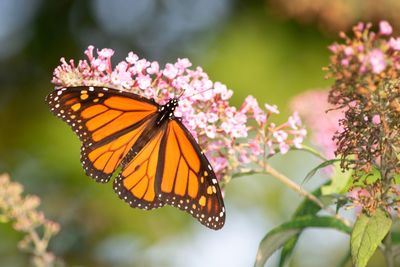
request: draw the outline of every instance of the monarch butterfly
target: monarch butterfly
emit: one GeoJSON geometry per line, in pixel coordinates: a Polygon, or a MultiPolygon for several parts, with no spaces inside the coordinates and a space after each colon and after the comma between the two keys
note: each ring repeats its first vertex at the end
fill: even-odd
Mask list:
{"type": "Polygon", "coordinates": [[[118,196],[125,201],[132,207],[148,210],[158,208],[167,204],[176,207],[189,213],[205,226],[215,230],[222,228],[225,221],[225,210],[223,200],[216,176],[209,162],[193,137],[178,118],[174,116],[174,111],[178,105],[178,98],[172,98],[164,105],[160,105],[154,101],[132,93],[106,87],[82,86],[57,89],[49,94],[46,99],[52,113],[70,125],[82,142],[81,151],[81,161],[86,174],[91,177],[97,182],[107,183],[117,168],[121,167],[121,171],[113,182],[113,187],[118,196]]]}

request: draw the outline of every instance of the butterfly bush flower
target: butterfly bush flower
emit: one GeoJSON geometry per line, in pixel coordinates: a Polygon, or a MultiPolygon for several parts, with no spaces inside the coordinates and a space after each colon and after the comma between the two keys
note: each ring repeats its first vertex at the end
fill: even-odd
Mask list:
{"type": "Polygon", "coordinates": [[[175,112],[175,116],[181,117],[183,122],[205,151],[207,156],[211,163],[218,178],[229,177],[235,173],[248,168],[250,163],[254,162],[262,164],[266,157],[279,152],[285,155],[291,147],[300,147],[305,136],[306,132],[297,113],[293,114],[286,123],[275,125],[270,119],[272,115],[280,113],[275,105],[265,104],[262,109],[254,97],[248,96],[239,108],[231,105],[229,101],[233,93],[227,86],[219,82],[212,82],[201,67],[192,68],[191,62],[187,59],[179,59],[174,63],[168,63],[163,67],[156,61],[151,62],[140,58],[131,51],[124,61],[118,63],[113,67],[111,61],[114,51],[110,49],[95,50],[93,46],[89,46],[85,52],[86,59],[77,61],[61,59],[61,64],[54,71],[53,82],[57,88],[72,86],[103,86],[131,92],[149,98],[153,98],[156,102],[163,104],[173,97],[180,97],[179,106],[175,112]]]}
{"type": "Polygon", "coordinates": [[[379,32],[373,32],[371,24],[360,23],[353,28],[353,37],[349,37],[342,32],[341,36],[344,42],[333,44],[330,48],[332,53],[330,65],[326,69],[328,73],[327,77],[334,79],[334,84],[329,93],[329,103],[344,111],[344,117],[340,121],[341,129],[333,136],[337,147],[335,152],[337,156],[341,158],[341,168],[346,169],[351,169],[356,172],[353,176],[354,184],[360,183],[363,185],[354,188],[350,198],[356,203],[360,205],[365,212],[372,213],[378,206],[391,212],[399,209],[399,193],[395,178],[400,174],[400,128],[400,54],[396,43],[399,37],[391,37],[392,30],[391,25],[384,21],[379,24],[379,32]],[[365,176],[375,170],[379,172],[378,178],[373,182],[368,182],[365,176]],[[344,59],[348,64],[342,65],[344,59]]]}
{"type": "Polygon", "coordinates": [[[22,196],[23,188],[21,184],[11,181],[9,176],[5,174],[0,174],[0,222],[12,222],[13,228],[17,231],[26,234],[19,244],[20,249],[31,253],[34,255],[32,259],[34,266],[54,266],[56,259],[54,255],[47,250],[49,241],[59,230],[59,225],[45,218],[44,214],[36,210],[40,203],[40,199],[36,196],[22,196]]]}

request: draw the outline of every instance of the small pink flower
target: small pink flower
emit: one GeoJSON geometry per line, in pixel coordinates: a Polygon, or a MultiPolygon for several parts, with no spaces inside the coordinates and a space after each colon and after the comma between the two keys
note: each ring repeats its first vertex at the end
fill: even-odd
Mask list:
{"type": "Polygon", "coordinates": [[[97,53],[101,59],[102,58],[107,59],[112,57],[114,53],[114,50],[107,48],[103,48],[103,49],[97,52],[97,53]]]}
{"type": "Polygon", "coordinates": [[[288,135],[285,131],[281,130],[280,130],[273,132],[273,135],[278,142],[281,143],[285,141],[288,137],[288,135]]]}
{"type": "Polygon", "coordinates": [[[213,125],[209,125],[205,128],[205,132],[208,137],[212,139],[214,139],[216,136],[216,127],[213,125]]]}
{"type": "Polygon", "coordinates": [[[253,154],[253,155],[257,156],[261,154],[262,153],[262,149],[261,148],[258,140],[253,139],[253,140],[250,141],[249,144],[250,149],[253,154]]]}
{"type": "Polygon", "coordinates": [[[141,59],[137,61],[136,61],[134,65],[134,66],[131,67],[131,70],[136,74],[144,74],[144,70],[146,70],[148,66],[149,67],[151,63],[149,62],[145,59],[141,59]]]}
{"type": "Polygon", "coordinates": [[[266,103],[265,102],[265,107],[269,112],[273,113],[278,114],[280,113],[277,106],[275,105],[270,105],[266,103]]]}
{"type": "Polygon", "coordinates": [[[135,64],[139,58],[137,55],[132,52],[129,52],[128,55],[128,57],[126,57],[126,61],[131,64],[135,64]]]}
{"type": "Polygon", "coordinates": [[[178,73],[178,69],[173,65],[169,63],[167,63],[165,68],[163,72],[164,76],[170,79],[174,79],[178,73]]]}
{"type": "Polygon", "coordinates": [[[144,89],[148,88],[151,84],[152,80],[150,77],[151,76],[145,75],[139,75],[136,79],[138,83],[139,88],[144,90],[144,89]]]}
{"type": "Polygon", "coordinates": [[[329,46],[328,47],[328,48],[331,52],[336,53],[338,50],[338,45],[337,44],[333,44],[329,46]]]}
{"type": "Polygon", "coordinates": [[[373,72],[377,74],[378,74],[383,71],[386,67],[386,64],[384,55],[382,51],[378,49],[373,49],[369,54],[369,63],[371,64],[373,72]]]}
{"type": "Polygon", "coordinates": [[[90,45],[85,51],[86,52],[84,52],[87,57],[89,59],[90,63],[94,57],[93,53],[94,49],[94,46],[90,45]]]}
{"type": "Polygon", "coordinates": [[[303,128],[301,129],[297,132],[297,134],[299,137],[304,138],[307,134],[307,130],[303,128]]]}
{"type": "Polygon", "coordinates": [[[379,24],[380,34],[385,35],[390,35],[392,32],[392,28],[390,24],[386,21],[381,21],[379,24]]]}
{"type": "Polygon", "coordinates": [[[217,114],[215,113],[208,113],[207,115],[207,119],[209,123],[214,123],[218,121],[218,119],[219,119],[217,114]]]}
{"type": "Polygon", "coordinates": [[[288,144],[284,143],[280,143],[279,145],[280,153],[282,154],[286,154],[288,152],[290,148],[288,144]]]}
{"type": "Polygon", "coordinates": [[[301,127],[301,120],[298,114],[298,112],[294,112],[292,116],[289,117],[288,122],[289,126],[293,129],[297,130],[300,125],[301,127]]]}
{"type": "Polygon", "coordinates": [[[345,67],[347,67],[349,64],[349,59],[346,58],[341,60],[341,65],[345,67]]]}
{"type": "Polygon", "coordinates": [[[175,67],[177,67],[179,69],[184,70],[192,66],[192,63],[188,60],[190,59],[185,58],[181,59],[179,57],[176,63],[175,62],[175,67]]]}
{"type": "Polygon", "coordinates": [[[373,124],[377,125],[381,123],[381,120],[379,115],[377,114],[375,114],[372,118],[372,120],[373,124]]]}
{"type": "Polygon", "coordinates": [[[228,90],[226,86],[226,85],[223,84],[219,82],[215,82],[214,85],[214,87],[215,93],[220,94],[222,99],[225,100],[229,99],[233,94],[232,90],[228,90]]]}
{"type": "Polygon", "coordinates": [[[346,56],[350,56],[353,55],[354,52],[352,47],[351,46],[347,46],[346,48],[345,46],[344,52],[346,56]]]}
{"type": "Polygon", "coordinates": [[[158,62],[153,61],[150,65],[151,66],[147,68],[147,73],[150,74],[157,74],[159,71],[159,66],[158,62]]]}
{"type": "Polygon", "coordinates": [[[399,52],[400,48],[400,37],[395,38],[391,37],[389,41],[389,47],[393,49],[394,50],[398,50],[399,52]]]}
{"type": "Polygon", "coordinates": [[[360,32],[362,32],[364,30],[365,24],[363,22],[359,22],[355,27],[356,30],[360,32]]]}
{"type": "Polygon", "coordinates": [[[244,150],[240,150],[239,153],[239,161],[242,163],[246,164],[251,162],[250,157],[249,159],[247,151],[243,149],[244,150]]]}
{"type": "Polygon", "coordinates": [[[302,145],[304,138],[300,136],[296,136],[293,140],[293,144],[295,147],[300,149],[301,147],[302,149],[302,145]]]}
{"type": "Polygon", "coordinates": [[[217,173],[226,168],[227,168],[228,164],[228,162],[226,158],[224,157],[219,157],[213,158],[211,157],[213,164],[214,169],[217,173]]]}

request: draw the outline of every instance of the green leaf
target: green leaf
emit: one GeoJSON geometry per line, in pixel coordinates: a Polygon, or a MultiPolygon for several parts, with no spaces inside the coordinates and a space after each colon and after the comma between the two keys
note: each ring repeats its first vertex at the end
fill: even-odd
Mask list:
{"type": "MultiPolygon", "coordinates": [[[[292,217],[294,219],[297,217],[299,217],[307,215],[314,215],[318,213],[318,212],[321,208],[316,203],[312,201],[307,198],[306,197],[298,207],[292,217]]],[[[288,240],[283,246],[280,257],[279,267],[284,267],[287,260],[290,256],[291,256],[299,238],[301,231],[297,234],[297,235],[288,240]]],[[[317,197],[321,196],[321,186],[313,191],[312,194],[317,197]]],[[[328,182],[323,185],[325,185],[330,182],[328,182]]]]}
{"type": "Polygon", "coordinates": [[[303,181],[303,183],[307,182],[310,179],[315,175],[318,170],[328,166],[331,165],[336,162],[341,161],[341,159],[332,159],[323,162],[316,167],[311,170],[305,177],[303,181]]]}
{"type": "Polygon", "coordinates": [[[333,163],[334,167],[334,170],[331,178],[331,182],[330,185],[324,186],[322,189],[322,194],[325,195],[334,194],[338,194],[343,193],[343,189],[345,188],[349,181],[354,171],[350,170],[346,171],[343,172],[340,166],[340,162],[335,162],[333,163]]]}
{"type": "Polygon", "coordinates": [[[323,160],[324,161],[328,160],[323,156],[323,155],[313,148],[305,145],[303,143],[301,148],[292,147],[291,150],[295,150],[304,151],[309,153],[323,160]]]}
{"type": "Polygon", "coordinates": [[[400,174],[396,175],[395,176],[394,178],[395,184],[400,184],[400,174]]]}
{"type": "Polygon", "coordinates": [[[370,216],[363,214],[359,217],[355,223],[353,230],[351,234],[351,251],[353,263],[355,267],[365,267],[377,248],[389,231],[392,225],[392,221],[383,210],[378,209],[372,216],[370,216]]]}
{"type": "Polygon", "coordinates": [[[344,189],[343,191],[348,191],[349,188],[352,187],[360,186],[364,188],[365,184],[372,184],[376,182],[377,180],[381,179],[381,175],[379,170],[375,168],[373,168],[369,173],[365,173],[356,180],[351,179],[348,184],[344,189]]]}
{"type": "Polygon", "coordinates": [[[292,254],[295,247],[302,231],[301,229],[299,232],[299,233],[292,237],[284,243],[284,244],[282,248],[280,256],[279,267],[284,267],[287,261],[292,254]]]}
{"type": "Polygon", "coordinates": [[[268,233],[267,234],[260,243],[257,253],[255,264],[254,267],[262,267],[266,263],[268,259],[274,252],[285,244],[289,240],[298,234],[304,229],[310,227],[314,227],[333,228],[343,232],[350,233],[351,229],[341,221],[335,218],[325,216],[321,217],[309,216],[304,216],[296,218],[289,222],[283,224],[275,228],[268,233]]]}

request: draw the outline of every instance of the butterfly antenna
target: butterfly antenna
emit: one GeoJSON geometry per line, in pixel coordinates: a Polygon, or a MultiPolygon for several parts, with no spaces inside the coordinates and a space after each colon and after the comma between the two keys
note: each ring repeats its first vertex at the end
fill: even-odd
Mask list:
{"type": "Polygon", "coordinates": [[[178,99],[180,99],[184,93],[185,91],[185,89],[182,89],[181,93],[178,95],[178,99]]]}
{"type": "Polygon", "coordinates": [[[213,89],[214,88],[210,88],[199,92],[197,92],[191,95],[184,96],[182,99],[187,99],[185,98],[191,97],[196,95],[201,94],[205,92],[213,89]]]}

